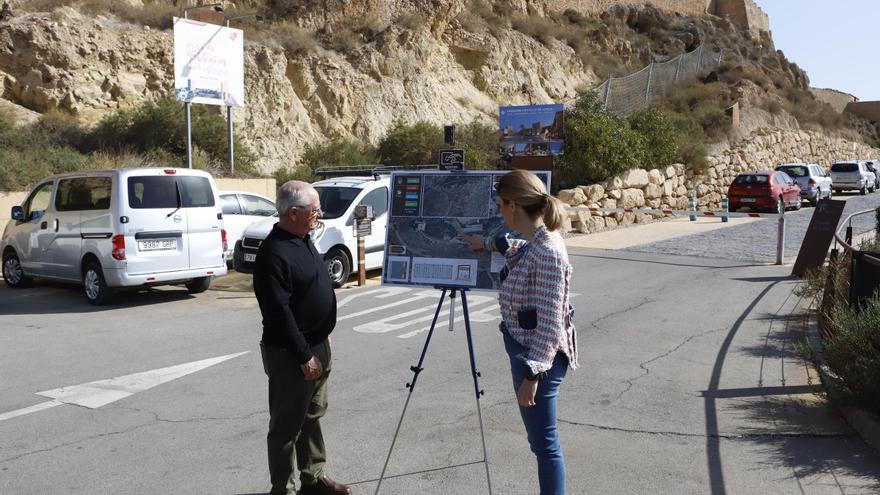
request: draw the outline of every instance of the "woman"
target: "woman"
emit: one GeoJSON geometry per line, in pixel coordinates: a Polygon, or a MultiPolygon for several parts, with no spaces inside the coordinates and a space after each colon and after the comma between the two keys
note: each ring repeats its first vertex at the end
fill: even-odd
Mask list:
{"type": "Polygon", "coordinates": [[[496,186],[500,213],[509,229],[523,233],[526,239],[508,239],[504,236],[484,241],[480,236],[471,236],[467,239],[472,249],[496,250],[505,255],[506,265],[501,274],[502,280],[499,297],[502,318],[501,329],[510,361],[514,387],[531,449],[537,458],[540,493],[544,495],[565,494],[565,466],[557,431],[556,400],[559,389],[568,367],[575,369],[577,365],[576,339],[569,302],[569,288],[572,269],[562,237],[558,231],[564,219],[564,209],[561,202],[548,194],[544,184],[535,174],[517,169],[502,176],[496,186]]]}

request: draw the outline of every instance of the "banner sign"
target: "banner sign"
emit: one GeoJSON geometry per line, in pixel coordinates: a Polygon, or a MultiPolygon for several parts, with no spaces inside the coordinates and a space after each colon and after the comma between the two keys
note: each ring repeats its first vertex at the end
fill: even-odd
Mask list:
{"type": "Polygon", "coordinates": [[[243,30],[174,17],[174,56],[175,96],[177,100],[186,102],[240,107],[244,105],[244,75],[243,30]]]}
{"type": "Polygon", "coordinates": [[[822,266],[825,260],[842,214],[846,205],[845,201],[826,199],[819,201],[815,209],[792,271],[793,276],[803,277],[808,269],[814,269],[822,266]]]}
{"type": "Polygon", "coordinates": [[[544,156],[559,155],[563,153],[564,142],[563,135],[564,128],[563,123],[564,108],[563,104],[550,104],[546,105],[510,106],[499,108],[499,120],[502,137],[501,145],[502,155],[506,158],[517,156],[544,156]]]}

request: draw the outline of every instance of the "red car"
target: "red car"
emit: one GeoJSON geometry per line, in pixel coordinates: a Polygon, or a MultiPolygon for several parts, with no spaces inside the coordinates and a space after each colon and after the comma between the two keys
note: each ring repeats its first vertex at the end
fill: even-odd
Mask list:
{"type": "Polygon", "coordinates": [[[728,191],[729,211],[734,212],[743,207],[748,207],[753,211],[762,208],[772,211],[791,208],[801,209],[800,187],[784,172],[766,170],[740,174],[733,180],[728,191]]]}

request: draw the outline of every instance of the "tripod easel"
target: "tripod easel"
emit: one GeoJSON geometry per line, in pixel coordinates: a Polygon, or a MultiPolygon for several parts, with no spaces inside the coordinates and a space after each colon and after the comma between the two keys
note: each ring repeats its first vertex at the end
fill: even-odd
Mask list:
{"type": "Polygon", "coordinates": [[[442,290],[438,305],[417,365],[409,367],[413,373],[412,382],[405,384],[409,391],[404,407],[396,428],[376,489],[374,493],[378,494],[405,415],[417,381],[419,373],[423,370],[423,365],[427,350],[436,325],[443,302],[449,291],[450,302],[449,321],[449,331],[453,330],[454,319],[455,299],[456,292],[460,292],[470,361],[477,407],[484,458],[481,462],[485,463],[489,495],[492,495],[492,489],[481,408],[480,397],[484,394],[479,385],[480,374],[476,367],[475,357],[466,294],[469,289],[457,287],[434,287],[442,290]]]}

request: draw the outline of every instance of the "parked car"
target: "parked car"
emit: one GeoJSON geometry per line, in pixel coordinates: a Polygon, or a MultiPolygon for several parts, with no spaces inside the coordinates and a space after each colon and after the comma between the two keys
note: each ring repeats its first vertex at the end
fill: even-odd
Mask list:
{"type": "Polygon", "coordinates": [[[874,190],[880,189],[880,160],[866,160],[865,163],[869,171],[871,171],[875,176],[875,185],[874,190]]]}
{"type": "Polygon", "coordinates": [[[767,170],[740,174],[733,181],[728,190],[729,211],[734,212],[743,207],[748,207],[752,210],[765,209],[772,211],[781,211],[788,208],[801,209],[801,190],[785,172],[767,170]]]}
{"type": "Polygon", "coordinates": [[[107,303],[115,289],[183,283],[191,294],[208,290],[212,277],[226,274],[225,253],[227,243],[218,196],[212,177],[205,172],[187,169],[142,168],[72,173],[50,177],[40,181],[21,206],[14,206],[0,242],[4,280],[12,288],[24,287],[35,277],[82,284],[88,301],[96,305],[107,303]]]}
{"type": "MultiPolygon", "coordinates": [[[[390,183],[390,176],[373,177],[342,177],[318,181],[313,184],[319,195],[323,216],[311,236],[318,251],[324,255],[325,263],[334,286],[341,286],[356,267],[357,239],[354,233],[354,209],[358,204],[372,205],[374,216],[370,235],[365,237],[365,269],[381,268],[383,262],[390,183]]],[[[252,272],[260,244],[268,235],[277,219],[267,219],[251,225],[246,229],[240,241],[235,244],[233,257],[235,270],[248,273],[252,272]]]]}
{"type": "MultiPolygon", "coordinates": [[[[239,191],[220,191],[219,194],[223,215],[224,228],[226,229],[228,242],[234,246],[241,238],[246,228],[255,222],[271,217],[277,217],[277,212],[274,201],[264,196],[249,192],[239,191]]],[[[232,262],[234,250],[230,249],[226,253],[226,262],[232,262]]]]}
{"type": "Polygon", "coordinates": [[[833,183],[834,192],[850,190],[858,190],[861,195],[865,195],[869,192],[874,192],[876,184],[876,176],[868,168],[865,161],[842,161],[833,163],[830,169],[830,173],[833,183]]]}
{"type": "Polygon", "coordinates": [[[801,191],[801,198],[808,201],[811,205],[815,207],[820,199],[832,197],[832,180],[819,165],[815,164],[797,163],[791,163],[787,164],[779,164],[775,170],[785,172],[798,185],[801,191]]]}

